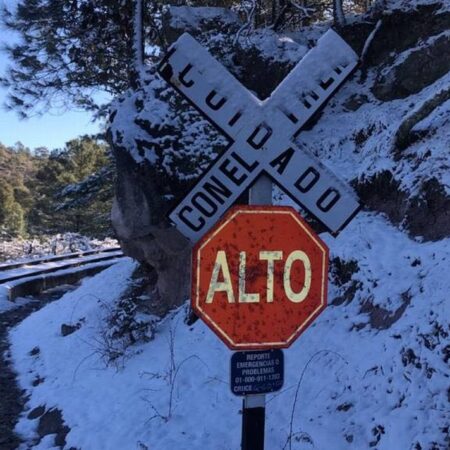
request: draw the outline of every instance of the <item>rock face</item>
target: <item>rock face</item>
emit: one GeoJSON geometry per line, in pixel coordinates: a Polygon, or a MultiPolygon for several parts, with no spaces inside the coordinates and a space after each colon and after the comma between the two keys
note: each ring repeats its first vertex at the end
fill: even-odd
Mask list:
{"type": "Polygon", "coordinates": [[[127,152],[120,148],[115,147],[115,156],[119,166],[116,194],[111,215],[114,228],[119,238],[124,253],[136,259],[153,267],[158,275],[155,288],[151,295],[161,298],[161,303],[166,305],[168,310],[177,305],[181,304],[189,295],[188,291],[190,271],[190,244],[175,228],[167,226],[165,216],[168,210],[165,202],[161,202],[162,195],[153,182],[156,176],[151,167],[145,163],[137,164],[127,152]]]}
{"type": "Polygon", "coordinates": [[[427,40],[419,46],[413,49],[400,61],[388,68],[380,74],[373,88],[374,95],[379,99],[385,101],[393,100],[399,98],[405,98],[420,91],[427,86],[431,84],[444,75],[450,70],[450,33],[444,32],[437,36],[434,36],[427,40]]]}
{"type": "MultiPolygon", "coordinates": [[[[430,240],[440,239],[450,235],[449,200],[444,148],[450,146],[449,95],[450,45],[448,27],[450,12],[445,2],[426,3],[395,10],[375,9],[366,16],[339,30],[357,52],[365,51],[362,67],[329,104],[299,135],[297,143],[311,151],[354,186],[367,209],[386,214],[392,223],[414,236],[430,240]]],[[[117,164],[117,184],[112,216],[113,225],[125,253],[153,267],[158,275],[152,294],[168,310],[189,298],[190,258],[191,244],[168,223],[167,214],[192,186],[209,163],[226,145],[225,139],[150,69],[140,88],[125,94],[114,106],[108,134],[117,164]]],[[[321,34],[311,29],[292,34],[290,38],[279,36],[268,30],[259,30],[235,43],[234,38],[240,27],[239,19],[225,8],[171,8],[164,19],[168,40],[173,41],[185,31],[190,32],[246,86],[262,98],[266,98],[307,50],[307,46],[321,34]]]]}

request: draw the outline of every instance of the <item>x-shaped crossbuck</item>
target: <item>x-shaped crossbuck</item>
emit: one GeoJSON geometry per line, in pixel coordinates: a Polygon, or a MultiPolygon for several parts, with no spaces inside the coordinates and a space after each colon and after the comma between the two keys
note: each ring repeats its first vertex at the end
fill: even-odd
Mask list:
{"type": "Polygon", "coordinates": [[[230,141],[229,147],[214,163],[179,205],[170,213],[170,218],[182,233],[195,243],[209,229],[210,229],[246,188],[250,186],[261,173],[266,173],[297,202],[326,226],[330,232],[337,233],[348,223],[361,206],[352,190],[306,149],[299,149],[293,141],[302,127],[336,90],[357,65],[358,59],[354,52],[336,32],[329,30],[320,39],[317,45],[304,56],[268,99],[261,101],[241,84],[189,34],[185,33],[172,45],[159,67],[159,74],[177,90],[213,123],[230,141]]]}

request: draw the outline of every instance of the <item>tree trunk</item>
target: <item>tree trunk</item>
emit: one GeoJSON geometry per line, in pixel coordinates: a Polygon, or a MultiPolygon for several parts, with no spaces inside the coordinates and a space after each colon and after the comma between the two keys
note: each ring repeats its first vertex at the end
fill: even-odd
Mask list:
{"type": "Polygon", "coordinates": [[[346,22],[344,13],[343,8],[343,0],[333,0],[333,12],[334,22],[335,26],[339,27],[343,27],[344,26],[346,22]]]}
{"type": "Polygon", "coordinates": [[[131,77],[131,85],[136,89],[140,84],[141,76],[144,66],[144,26],[143,22],[144,12],[144,0],[133,0],[133,44],[132,48],[133,52],[133,67],[131,77]]]}

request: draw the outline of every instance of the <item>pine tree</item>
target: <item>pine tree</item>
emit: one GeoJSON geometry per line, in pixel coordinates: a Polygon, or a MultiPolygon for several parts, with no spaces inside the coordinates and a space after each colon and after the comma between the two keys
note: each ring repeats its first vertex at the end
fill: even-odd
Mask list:
{"type": "MultiPolygon", "coordinates": [[[[21,37],[21,41],[5,47],[13,63],[0,82],[9,88],[8,106],[24,116],[48,109],[55,105],[76,106],[102,114],[106,111],[98,99],[106,96],[95,96],[99,91],[115,96],[124,92],[130,87],[136,88],[136,37],[140,36],[141,50],[149,39],[158,36],[157,43],[166,42],[160,27],[161,7],[166,1],[145,0],[19,0],[16,11],[12,12],[4,8],[1,15],[3,24],[21,37]],[[137,16],[140,23],[136,23],[137,16]]],[[[244,2],[240,0],[223,0],[216,2],[205,0],[182,0],[176,4],[222,6],[237,9],[244,21],[251,21],[251,27],[269,26],[279,30],[287,25],[296,27],[334,16],[337,23],[341,25],[345,22],[342,5],[344,0],[255,0],[244,2]]],[[[347,0],[346,10],[360,12],[371,4],[372,0],[347,0]]]]}
{"type": "Polygon", "coordinates": [[[8,106],[25,116],[36,110],[38,104],[43,111],[56,103],[70,106],[80,106],[87,109],[96,110],[99,106],[94,94],[100,90],[116,96],[130,86],[130,79],[132,72],[132,0],[20,0],[15,12],[3,10],[3,21],[7,28],[18,33],[22,39],[20,43],[10,45],[7,49],[13,64],[2,81],[10,90],[8,106]]]}
{"type": "Polygon", "coordinates": [[[8,182],[3,179],[0,179],[0,228],[8,234],[15,236],[20,235],[24,233],[24,213],[22,208],[19,203],[17,203],[14,197],[14,190],[8,182]]]}
{"type": "Polygon", "coordinates": [[[62,154],[68,161],[68,172],[61,179],[64,183],[64,187],[55,193],[55,198],[58,203],[56,207],[56,212],[65,218],[65,227],[79,233],[101,236],[107,235],[111,231],[109,218],[113,194],[113,188],[114,168],[106,145],[87,136],[70,141],[66,145],[65,150],[62,154]],[[66,183],[70,180],[70,184],[66,183]]]}

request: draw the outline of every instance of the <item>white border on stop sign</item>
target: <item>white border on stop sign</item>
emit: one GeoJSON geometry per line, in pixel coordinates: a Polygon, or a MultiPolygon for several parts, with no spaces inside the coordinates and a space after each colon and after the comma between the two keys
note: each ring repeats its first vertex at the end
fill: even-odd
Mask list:
{"type": "Polygon", "coordinates": [[[208,238],[197,250],[197,267],[193,269],[196,270],[197,284],[196,288],[195,301],[196,306],[207,320],[207,324],[215,329],[221,337],[236,348],[250,349],[253,348],[261,348],[261,344],[265,347],[285,347],[291,345],[295,336],[303,332],[306,327],[310,325],[309,321],[325,306],[328,277],[326,270],[327,264],[326,258],[328,249],[314,234],[310,232],[298,218],[291,212],[284,210],[269,210],[263,208],[259,209],[255,209],[244,211],[236,211],[222,224],[215,230],[211,234],[208,238]],[[224,331],[220,329],[207,313],[199,306],[200,273],[201,255],[201,249],[206,245],[232,220],[239,214],[247,214],[259,214],[263,213],[278,214],[288,214],[292,217],[323,252],[322,261],[322,274],[321,297],[319,306],[304,320],[302,325],[297,328],[286,340],[282,342],[246,343],[242,344],[236,343],[229,338],[224,331]]]}

